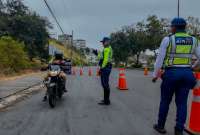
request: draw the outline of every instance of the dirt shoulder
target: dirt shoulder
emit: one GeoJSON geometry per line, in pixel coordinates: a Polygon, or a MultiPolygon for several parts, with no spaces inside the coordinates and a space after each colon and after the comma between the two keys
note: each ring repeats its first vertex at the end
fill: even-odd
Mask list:
{"type": "Polygon", "coordinates": [[[24,77],[34,75],[41,74],[41,71],[39,70],[25,70],[19,73],[17,73],[10,75],[4,75],[0,74],[0,81],[6,81],[19,79],[24,77]]]}

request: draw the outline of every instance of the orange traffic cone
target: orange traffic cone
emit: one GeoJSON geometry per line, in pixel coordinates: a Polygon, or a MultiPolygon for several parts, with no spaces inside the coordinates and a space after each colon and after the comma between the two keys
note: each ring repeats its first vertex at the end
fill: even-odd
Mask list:
{"type": "Polygon", "coordinates": [[[92,70],[93,69],[89,68],[88,75],[91,76],[92,76],[92,70]]]}
{"type": "Polygon", "coordinates": [[[84,75],[83,74],[83,70],[84,69],[80,68],[80,76],[84,75]]]}
{"type": "Polygon", "coordinates": [[[118,89],[123,90],[128,90],[127,85],[125,74],[125,69],[123,68],[118,69],[120,70],[119,76],[118,89]]]}
{"type": "Polygon", "coordinates": [[[189,124],[189,128],[188,132],[189,132],[196,135],[196,134],[200,134],[200,73],[195,73],[195,76],[198,81],[196,88],[193,91],[193,99],[191,108],[190,119],[189,124]]]}
{"type": "Polygon", "coordinates": [[[146,66],[144,70],[144,75],[147,76],[148,74],[148,68],[146,66]]]}

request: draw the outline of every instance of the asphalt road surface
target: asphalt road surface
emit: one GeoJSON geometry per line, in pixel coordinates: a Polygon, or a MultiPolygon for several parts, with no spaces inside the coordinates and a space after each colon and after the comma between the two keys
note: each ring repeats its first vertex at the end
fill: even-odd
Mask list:
{"type": "MultiPolygon", "coordinates": [[[[127,91],[120,91],[116,89],[117,83],[118,71],[114,70],[111,75],[110,82],[112,89],[111,96],[112,106],[100,106],[96,104],[100,101],[103,95],[99,77],[94,76],[92,77],[88,77],[85,69],[84,76],[68,76],[67,87],[69,91],[57,105],[55,109],[51,109],[47,103],[42,102],[42,98],[44,94],[44,90],[40,93],[32,96],[6,110],[0,112],[0,135],[159,135],[152,128],[153,124],[156,122],[157,118],[160,96],[160,92],[159,88],[160,82],[156,84],[151,83],[151,77],[144,77],[143,72],[141,71],[128,70],[126,73],[129,90],[127,91]]],[[[167,135],[173,135],[173,129],[175,122],[175,107],[173,101],[166,126],[168,133],[167,135]]]]}
{"type": "Polygon", "coordinates": [[[38,74],[31,74],[23,77],[17,78],[19,79],[7,80],[1,80],[0,83],[0,98],[2,98],[14,93],[18,91],[19,90],[24,89],[28,87],[36,84],[42,81],[43,75],[36,73],[38,74]]]}

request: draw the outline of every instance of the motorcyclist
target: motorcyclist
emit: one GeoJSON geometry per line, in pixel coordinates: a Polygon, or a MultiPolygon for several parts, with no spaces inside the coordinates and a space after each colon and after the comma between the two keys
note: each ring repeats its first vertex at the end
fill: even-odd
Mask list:
{"type": "MultiPolygon", "coordinates": [[[[48,66],[48,70],[49,69],[51,65],[59,65],[61,69],[61,71],[59,75],[59,77],[60,77],[62,82],[61,82],[63,87],[64,87],[63,91],[66,92],[67,92],[66,85],[66,75],[64,71],[63,67],[65,67],[65,62],[63,58],[63,54],[59,52],[55,52],[55,55],[53,59],[52,57],[52,61],[51,59],[48,66]]],[[[47,93],[46,91],[43,101],[46,101],[47,99],[47,93]]],[[[44,79],[44,80],[48,80],[49,76],[49,74],[47,74],[47,75],[44,79]]]]}

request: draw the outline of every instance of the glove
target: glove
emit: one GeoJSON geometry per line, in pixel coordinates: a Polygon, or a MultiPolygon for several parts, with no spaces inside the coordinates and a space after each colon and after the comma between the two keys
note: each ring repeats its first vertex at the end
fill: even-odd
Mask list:
{"type": "Polygon", "coordinates": [[[101,72],[102,73],[100,69],[99,71],[99,75],[101,76],[101,72]]]}
{"type": "Polygon", "coordinates": [[[156,77],[155,76],[152,80],[153,83],[157,83],[156,82],[158,78],[156,77]]]}

